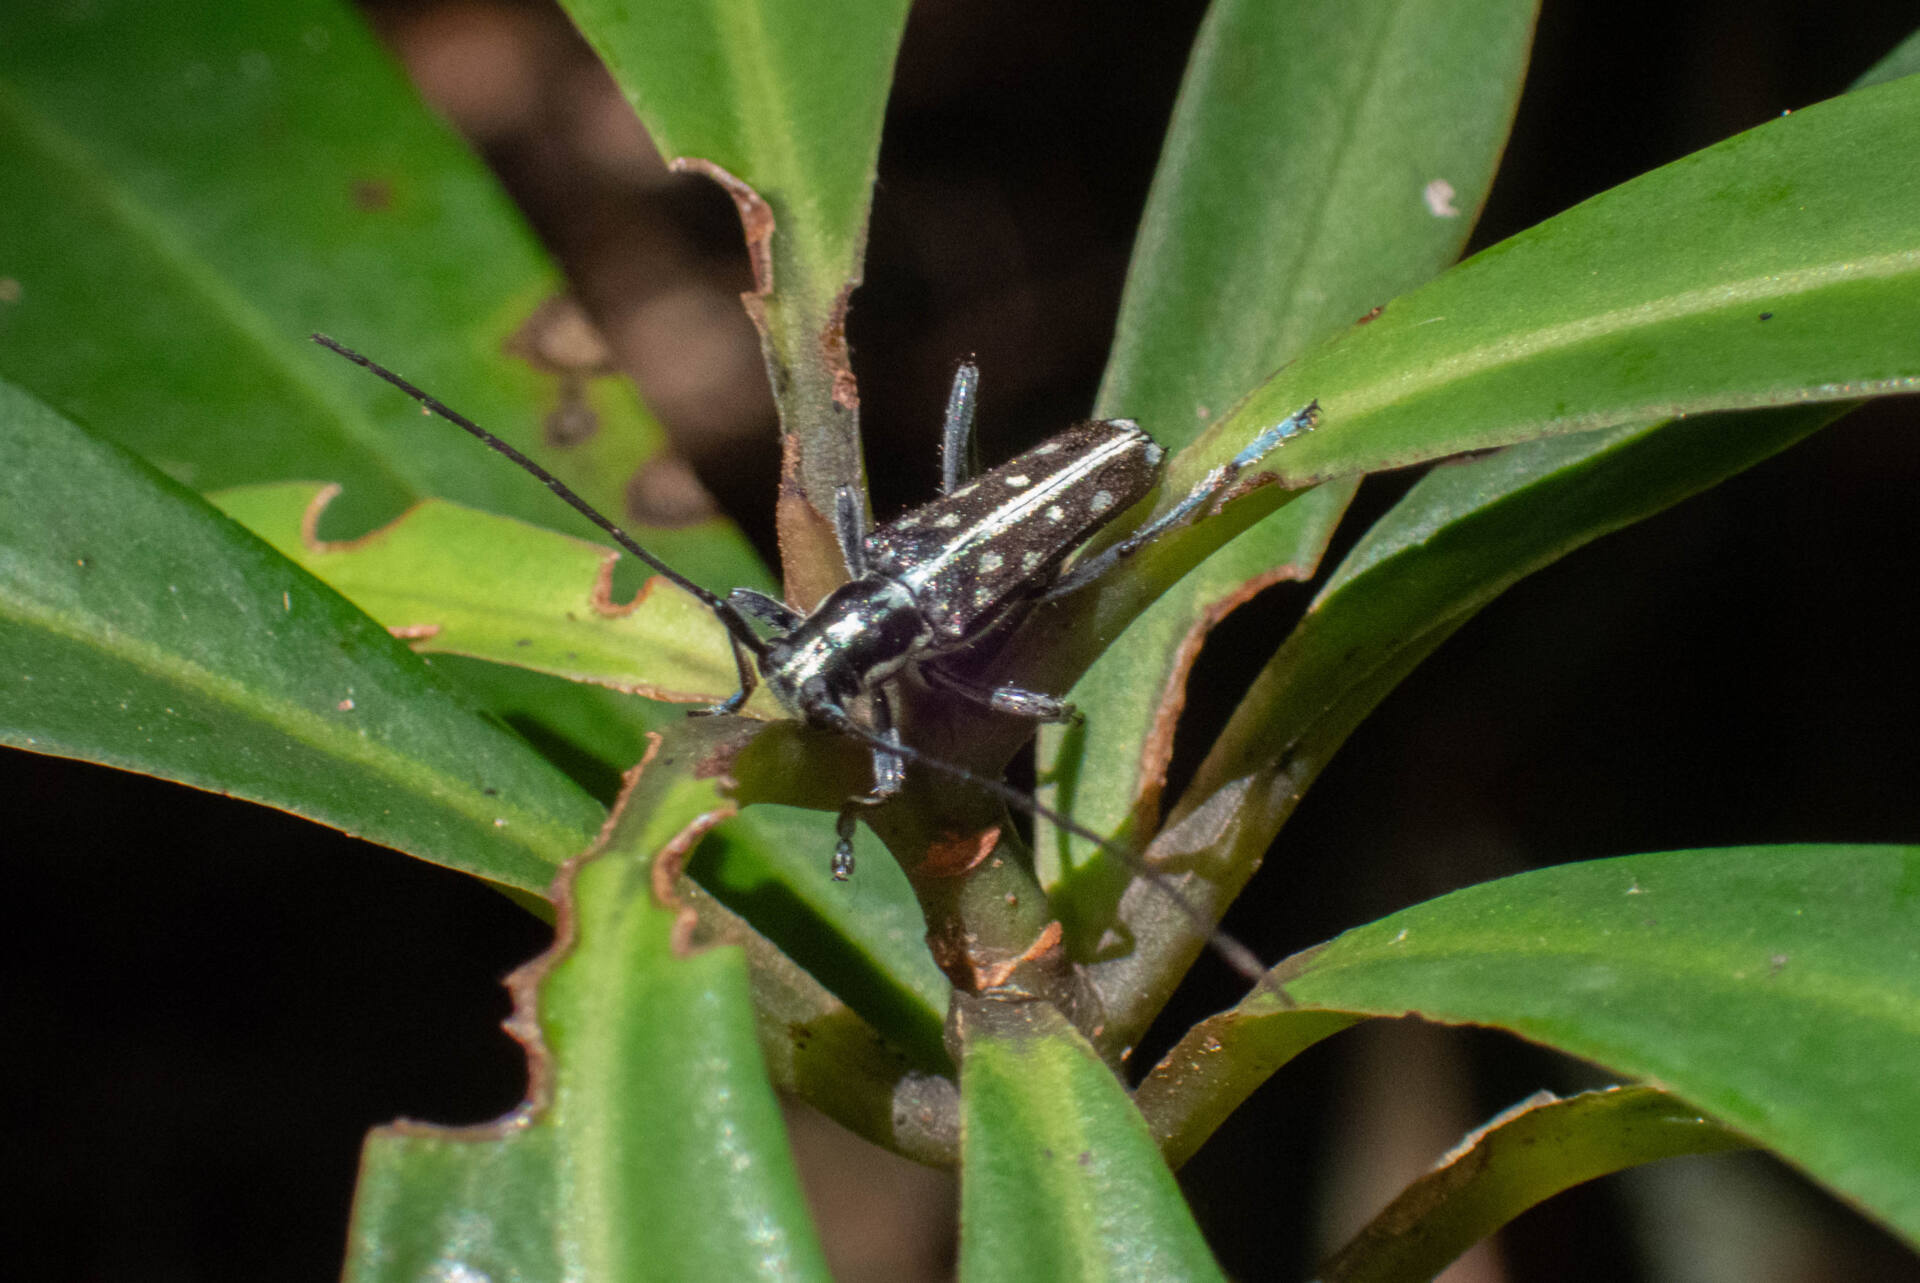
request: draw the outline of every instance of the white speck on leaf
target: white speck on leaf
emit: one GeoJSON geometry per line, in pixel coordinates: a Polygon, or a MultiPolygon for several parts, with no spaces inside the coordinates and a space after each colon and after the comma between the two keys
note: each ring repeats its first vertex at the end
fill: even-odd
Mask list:
{"type": "Polygon", "coordinates": [[[1452,185],[1445,180],[1436,178],[1424,186],[1422,194],[1424,201],[1433,217],[1452,218],[1459,217],[1461,211],[1451,203],[1456,193],[1452,185]]]}

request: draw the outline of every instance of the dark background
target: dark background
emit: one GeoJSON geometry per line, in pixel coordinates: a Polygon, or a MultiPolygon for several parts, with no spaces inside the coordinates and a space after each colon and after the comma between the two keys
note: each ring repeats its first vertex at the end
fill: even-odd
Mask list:
{"type": "MultiPolygon", "coordinates": [[[[524,1085],[498,977],[543,946],[544,929],[474,882],[265,809],[79,763],[0,754],[0,824],[13,836],[12,925],[0,947],[0,1089],[15,1108],[4,1156],[6,1274],[31,1279],[322,1279],[337,1273],[360,1135],[394,1116],[478,1122],[514,1106],[524,1085]]],[[[1920,836],[1912,587],[1920,546],[1909,497],[1920,479],[1920,403],[1884,401],[1713,492],[1583,550],[1506,594],[1395,693],[1322,777],[1229,926],[1271,959],[1445,890],[1542,863],[1698,845],[1815,840],[1902,841],[1920,836]]],[[[883,514],[929,494],[938,406],[954,359],[977,352],[986,373],[984,451],[995,459],[1086,411],[1110,336],[1132,234],[1200,5],[921,0],[910,23],[883,151],[866,283],[849,326],[883,514]]],[[[752,334],[733,299],[747,279],[731,205],[701,182],[667,177],[563,20],[539,5],[381,3],[369,10],[431,97],[483,149],[578,284],[579,294],[714,490],[764,544],[773,476],[772,421],[752,334]]],[[[1520,115],[1475,248],[1735,131],[1834,94],[1912,28],[1920,12],[1881,0],[1547,2],[1520,115]]],[[[1597,1074],[1494,1033],[1373,1026],[1316,1048],[1266,1088],[1182,1176],[1227,1268],[1241,1278],[1304,1278],[1318,1235],[1340,1232],[1484,1117],[1542,1086],[1566,1090],[1597,1074]]],[[[1771,1160],[1749,1156],[1678,1163],[1581,1188],[1524,1217],[1458,1273],[1460,1279],[1920,1279],[1913,1257],[1771,1160]]],[[[843,1278],[904,1279],[938,1271],[950,1244],[941,1179],[892,1168],[803,1119],[797,1126],[843,1278]]],[[[1208,652],[1186,739],[1200,743],[1310,590],[1289,586],[1230,620],[1208,652]]],[[[1230,979],[1202,972],[1180,1005],[1185,1021],[1234,1000],[1230,979]]],[[[1408,478],[1384,478],[1363,489],[1349,532],[1388,505],[1408,478]]]]}

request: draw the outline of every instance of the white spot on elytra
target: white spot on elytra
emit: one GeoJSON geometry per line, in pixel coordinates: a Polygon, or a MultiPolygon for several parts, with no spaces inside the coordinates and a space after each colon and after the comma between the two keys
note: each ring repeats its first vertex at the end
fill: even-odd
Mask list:
{"type": "Polygon", "coordinates": [[[1106,512],[1114,505],[1115,499],[1112,493],[1106,490],[1100,490],[1093,495],[1089,505],[1091,513],[1097,516],[1106,512]]]}
{"type": "Polygon", "coordinates": [[[1031,484],[1031,478],[1024,474],[1014,474],[1005,478],[1005,484],[1012,488],[1023,488],[1031,484]]]}
{"type": "Polygon", "coordinates": [[[1437,218],[1452,218],[1459,217],[1460,211],[1452,203],[1456,190],[1445,180],[1436,178],[1425,185],[1421,194],[1430,213],[1437,218]]]}
{"type": "Polygon", "coordinates": [[[920,516],[916,513],[908,513],[896,519],[893,524],[896,529],[907,530],[916,528],[920,523],[920,516]]]}
{"type": "Polygon", "coordinates": [[[1049,521],[1056,524],[1064,521],[1066,515],[1062,507],[1056,504],[1049,507],[1046,511],[1045,515],[1049,521]]]}
{"type": "Polygon", "coordinates": [[[980,561],[980,570],[990,573],[1001,569],[1004,563],[1003,557],[997,552],[988,551],[982,554],[980,561]]]}
{"type": "Polygon", "coordinates": [[[953,529],[961,523],[962,517],[957,513],[949,512],[942,515],[933,522],[934,526],[941,529],[953,529]]]}
{"type": "Polygon", "coordinates": [[[972,595],[973,604],[977,607],[983,607],[990,603],[993,597],[993,593],[991,589],[984,587],[980,587],[975,589],[972,595]]]}
{"type": "Polygon", "coordinates": [[[1022,554],[1022,569],[1026,571],[1033,571],[1044,559],[1044,555],[1036,550],[1029,550],[1022,554]]]}
{"type": "Polygon", "coordinates": [[[1037,456],[1049,455],[1058,451],[1061,447],[1058,441],[1049,440],[1033,449],[1030,453],[1037,456]]]}

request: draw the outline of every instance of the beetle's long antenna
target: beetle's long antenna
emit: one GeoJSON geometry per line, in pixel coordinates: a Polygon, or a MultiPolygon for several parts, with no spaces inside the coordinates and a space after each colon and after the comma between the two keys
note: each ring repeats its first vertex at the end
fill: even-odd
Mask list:
{"type": "Polygon", "coordinates": [[[905,744],[887,739],[849,717],[834,720],[835,729],[896,757],[914,762],[983,790],[1009,804],[1121,859],[1135,874],[1172,902],[1200,931],[1216,954],[1233,970],[1256,985],[1266,978],[1266,966],[1250,948],[1218,927],[1166,875],[1147,866],[1142,855],[1057,812],[1021,790],[905,744]]]}
{"type": "Polygon", "coordinates": [[[701,601],[719,618],[730,633],[755,656],[763,654],[767,646],[730,602],[690,580],[660,560],[558,478],[515,448],[393,371],[328,336],[316,333],[310,336],[314,342],[359,365],[410,396],[426,410],[458,426],[538,479],[553,493],[593,522],[625,549],[663,577],[701,601]]]}
{"type": "MultiPolygon", "coordinates": [[[[1238,973],[1257,984],[1265,980],[1265,968],[1256,953],[1211,922],[1167,876],[1146,866],[1141,855],[1074,821],[1012,786],[884,737],[845,715],[835,721],[836,729],[900,759],[915,762],[980,789],[1119,858],[1191,920],[1219,956],[1238,973]]],[[[732,603],[691,581],[653,555],[559,479],[523,453],[393,371],[329,337],[314,332],[312,340],[379,377],[417,401],[425,410],[458,426],[538,479],[554,494],[581,513],[647,566],[706,605],[743,647],[762,657],[768,648],[732,603]]],[[[957,412],[950,405],[949,418],[957,412]]]]}

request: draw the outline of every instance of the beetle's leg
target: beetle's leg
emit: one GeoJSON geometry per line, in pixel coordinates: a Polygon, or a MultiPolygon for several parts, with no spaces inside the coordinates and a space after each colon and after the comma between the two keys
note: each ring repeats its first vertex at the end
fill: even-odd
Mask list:
{"type": "Polygon", "coordinates": [[[1210,470],[1172,510],[1097,555],[1076,565],[1038,599],[1047,602],[1073,593],[1104,574],[1154,540],[1199,518],[1205,508],[1227,491],[1242,472],[1282,442],[1312,428],[1320,416],[1317,400],[1259,434],[1254,441],[1227,463],[1210,470]]]}
{"type": "Polygon", "coordinates": [[[929,684],[989,710],[1038,721],[1066,722],[1078,719],[1079,715],[1072,705],[1049,695],[1009,685],[987,688],[959,677],[934,664],[923,664],[918,671],[929,684]]]}
{"type": "Polygon", "coordinates": [[[971,360],[965,360],[956,369],[943,421],[941,495],[948,495],[971,478],[976,469],[973,431],[979,370],[971,360]]]}
{"type": "Polygon", "coordinates": [[[866,527],[864,510],[859,493],[855,488],[843,486],[836,489],[834,519],[836,537],[849,574],[854,579],[866,574],[866,555],[865,551],[866,527]]]}
{"type": "Polygon", "coordinates": [[[742,707],[758,684],[758,675],[752,660],[739,640],[729,632],[729,639],[740,685],[738,690],[721,703],[705,708],[691,710],[688,716],[705,716],[735,714],[742,707]]]}
{"type": "MultiPolygon", "coordinates": [[[[844,881],[852,876],[855,860],[851,844],[860,810],[882,804],[900,792],[905,782],[905,760],[876,746],[872,756],[873,785],[868,793],[846,800],[836,820],[837,840],[830,873],[835,881],[844,881]]],[[[889,744],[900,744],[899,733],[893,722],[890,706],[884,690],[875,690],[872,697],[874,730],[889,744]]]]}
{"type": "Polygon", "coordinates": [[[734,588],[728,595],[728,600],[743,613],[764,624],[781,632],[792,632],[805,618],[780,600],[769,595],[749,588],[734,588]]]}
{"type": "Polygon", "coordinates": [[[831,865],[831,876],[834,881],[841,882],[851,879],[855,863],[852,845],[857,823],[857,815],[861,808],[857,800],[849,799],[842,807],[836,819],[836,846],[831,865]]]}

